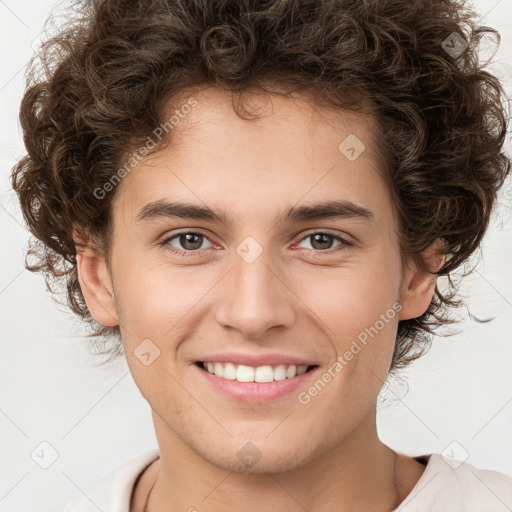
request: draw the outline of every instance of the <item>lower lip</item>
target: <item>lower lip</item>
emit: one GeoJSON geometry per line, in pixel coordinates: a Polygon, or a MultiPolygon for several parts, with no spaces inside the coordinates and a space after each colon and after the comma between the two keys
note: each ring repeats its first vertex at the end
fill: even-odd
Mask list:
{"type": "Polygon", "coordinates": [[[228,397],[235,400],[248,403],[259,403],[279,398],[291,393],[296,390],[313,376],[319,368],[318,366],[301,375],[279,381],[274,381],[266,383],[261,383],[251,382],[245,383],[234,380],[230,380],[219,377],[203,369],[196,364],[192,365],[213,388],[228,397]]]}

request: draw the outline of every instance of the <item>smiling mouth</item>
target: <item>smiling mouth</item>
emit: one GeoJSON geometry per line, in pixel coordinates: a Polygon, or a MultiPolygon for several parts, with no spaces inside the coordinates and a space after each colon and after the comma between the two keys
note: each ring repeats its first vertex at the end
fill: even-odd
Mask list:
{"type": "Polygon", "coordinates": [[[199,368],[217,377],[228,380],[235,380],[239,382],[248,382],[265,383],[290,379],[301,375],[315,369],[318,365],[287,365],[283,364],[273,365],[266,365],[255,367],[227,362],[205,362],[199,361],[195,363],[199,368]]]}

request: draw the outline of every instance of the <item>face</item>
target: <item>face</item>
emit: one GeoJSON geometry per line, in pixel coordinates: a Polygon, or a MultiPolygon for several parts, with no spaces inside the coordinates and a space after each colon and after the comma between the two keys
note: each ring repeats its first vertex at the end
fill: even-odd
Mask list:
{"type": "MultiPolygon", "coordinates": [[[[236,116],[227,93],[211,88],[193,95],[196,103],[174,129],[170,147],[140,161],[120,183],[113,206],[114,229],[109,275],[102,260],[96,261],[98,273],[92,272],[93,260],[83,256],[79,268],[82,287],[92,314],[102,325],[120,325],[127,360],[135,382],[152,409],[159,444],[188,450],[189,455],[234,472],[264,472],[292,470],[342,445],[369,417],[389,369],[399,320],[421,314],[429,304],[433,284],[411,267],[402,268],[391,195],[379,173],[379,163],[374,153],[369,121],[358,114],[315,109],[306,99],[252,97],[246,105],[257,106],[260,118],[248,121],[236,116]],[[232,380],[238,363],[252,367],[270,366],[276,371],[256,369],[259,383],[232,380]],[[200,365],[207,360],[215,370],[227,372],[227,378],[212,375],[200,365]],[[170,203],[194,206],[197,216],[187,216],[187,208],[175,209],[170,203]],[[311,369],[293,378],[292,362],[311,369]],[[247,455],[259,460],[251,467],[247,455]],[[214,362],[234,362],[234,367],[214,362]]],[[[240,379],[252,380],[251,370],[238,372],[240,379]]]]}

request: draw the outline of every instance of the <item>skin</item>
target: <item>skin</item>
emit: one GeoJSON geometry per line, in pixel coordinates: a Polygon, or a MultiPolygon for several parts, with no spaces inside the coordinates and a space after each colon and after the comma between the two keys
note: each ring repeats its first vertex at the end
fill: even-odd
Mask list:
{"type": "MultiPolygon", "coordinates": [[[[135,382],[151,408],[161,457],[144,471],[135,489],[131,512],[141,512],[152,484],[149,512],[188,510],[192,507],[211,512],[230,510],[345,511],[390,511],[405,499],[425,468],[411,457],[396,453],[379,440],[376,427],[376,399],[388,374],[399,320],[416,317],[425,312],[434,294],[435,276],[401,260],[392,198],[380,174],[372,139],[371,120],[359,113],[332,111],[317,107],[305,97],[284,98],[253,95],[244,103],[258,108],[259,120],[241,120],[232,109],[230,95],[221,89],[209,88],[193,93],[198,105],[174,128],[172,143],[165,149],[142,160],[119,184],[113,206],[114,226],[110,269],[101,254],[77,247],[80,283],[90,312],[99,323],[109,326],[120,325],[127,360],[135,382]],[[321,377],[363,332],[400,300],[401,309],[308,404],[301,403],[296,396],[314,383],[309,381],[297,391],[272,401],[248,404],[226,398],[208,385],[193,363],[212,352],[276,353],[295,354],[318,363],[321,377]],[[224,210],[234,221],[229,227],[213,221],[167,218],[136,222],[137,213],[147,204],[158,199],[179,200],[224,210]],[[328,200],[348,200],[373,212],[373,220],[357,218],[323,219],[280,224],[274,218],[287,207],[328,200]],[[337,147],[350,134],[356,134],[367,149],[352,162],[337,147]],[[133,354],[143,339],[149,339],[160,349],[160,355],[147,367],[133,354]],[[157,243],[185,229],[207,236],[191,244],[177,236],[166,245],[193,255],[182,258],[157,243]],[[247,236],[253,237],[264,251],[249,264],[235,250],[247,236]],[[236,454],[250,440],[260,452],[262,458],[248,469],[236,454]],[[319,245],[311,235],[325,230],[334,235],[319,245]],[[341,245],[337,235],[354,245],[341,245]]],[[[423,255],[436,268],[432,250],[423,255]]]]}

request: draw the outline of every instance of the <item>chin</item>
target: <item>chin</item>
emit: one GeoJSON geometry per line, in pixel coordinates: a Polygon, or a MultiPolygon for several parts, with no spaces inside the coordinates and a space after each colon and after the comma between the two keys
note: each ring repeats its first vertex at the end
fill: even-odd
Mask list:
{"type": "Polygon", "coordinates": [[[276,473],[292,471],[299,468],[315,458],[321,450],[319,446],[308,448],[304,443],[300,443],[296,446],[280,441],[276,444],[267,442],[263,438],[260,443],[258,440],[241,442],[237,440],[233,440],[237,448],[223,447],[216,453],[200,450],[195,450],[200,457],[219,469],[244,474],[257,474],[276,473]]]}

